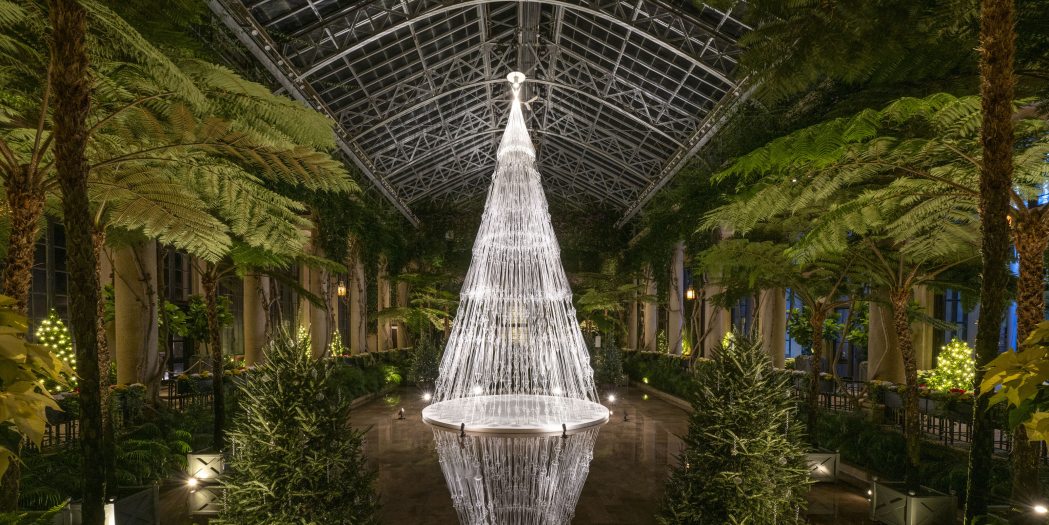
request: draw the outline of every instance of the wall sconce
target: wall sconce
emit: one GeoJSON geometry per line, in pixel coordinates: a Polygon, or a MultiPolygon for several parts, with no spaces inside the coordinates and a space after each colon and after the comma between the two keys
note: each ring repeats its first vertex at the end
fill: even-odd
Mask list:
{"type": "Polygon", "coordinates": [[[686,301],[687,300],[695,300],[696,298],[696,292],[694,288],[695,287],[690,286],[686,289],[685,294],[686,301]]]}
{"type": "Polygon", "coordinates": [[[339,281],[337,285],[336,291],[338,297],[345,297],[347,294],[347,288],[344,282],[340,281],[339,281]]]}

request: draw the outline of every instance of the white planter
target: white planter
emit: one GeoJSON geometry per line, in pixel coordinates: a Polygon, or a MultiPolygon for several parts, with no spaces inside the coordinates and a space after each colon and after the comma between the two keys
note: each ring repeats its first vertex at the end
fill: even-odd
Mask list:
{"type": "Polygon", "coordinates": [[[892,525],[952,525],[956,523],[957,500],[955,496],[945,494],[923,487],[921,491],[913,495],[907,492],[902,483],[876,481],[871,486],[870,510],[872,519],[877,522],[892,525]]]}
{"type": "Polygon", "coordinates": [[[811,452],[806,454],[806,462],[809,468],[810,478],[815,482],[836,482],[838,475],[839,453],[835,452],[811,452]]]}
{"type": "Polygon", "coordinates": [[[221,508],[222,488],[216,485],[209,485],[207,486],[200,486],[191,491],[188,498],[188,508],[190,516],[211,516],[219,514],[221,508]]]}
{"type": "Polygon", "coordinates": [[[189,477],[196,478],[198,481],[205,482],[216,480],[222,473],[224,469],[224,460],[222,454],[187,454],[187,468],[186,472],[189,477]]]}

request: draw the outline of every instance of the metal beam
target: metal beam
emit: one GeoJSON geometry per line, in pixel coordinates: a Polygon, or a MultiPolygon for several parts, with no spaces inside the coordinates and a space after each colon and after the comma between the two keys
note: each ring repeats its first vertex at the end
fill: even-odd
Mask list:
{"type": "MultiPolygon", "coordinates": [[[[738,89],[729,95],[730,100],[724,100],[707,115],[703,123],[689,139],[685,146],[681,148],[670,157],[656,180],[643,190],[636,200],[616,223],[615,227],[619,228],[626,224],[661,188],[671,180],[704,145],[708,143],[720,129],[739,108],[756,90],[756,84],[748,87],[742,92],[738,89]]],[[[741,85],[747,83],[745,78],[741,85]]]]}
{"type": "MultiPolygon", "coordinates": [[[[532,83],[556,88],[587,97],[624,116],[673,143],[677,147],[681,147],[683,143],[646,121],[615,104],[603,98],[572,86],[558,82],[533,79],[528,79],[525,84],[532,83]]],[[[366,129],[359,132],[358,137],[366,136],[378,130],[397,119],[435,102],[447,96],[453,95],[463,91],[499,84],[506,84],[506,79],[496,79],[464,85],[438,93],[427,99],[416,103],[389,116],[366,129]]]]}
{"type": "MultiPolygon", "coordinates": [[[[450,11],[463,9],[481,4],[498,2],[503,0],[454,0],[411,17],[358,41],[352,45],[324,58],[299,75],[296,80],[302,81],[313,74],[346,56],[387,35],[413,25],[418,22],[450,11]]],[[[691,62],[722,82],[734,87],[735,83],[722,72],[706,64],[699,58],[683,51],[677,47],[664,41],[657,36],[637,28],[628,21],[622,20],[603,11],[563,0],[518,0],[523,3],[527,2],[560,6],[566,9],[587,14],[630,30],[676,55],[691,62]]]]}
{"type": "MultiPolygon", "coordinates": [[[[238,1],[237,6],[244,11],[239,17],[221,0],[208,0],[209,7],[287,91],[293,97],[308,106],[326,113],[335,122],[334,115],[311,89],[300,83],[298,85],[290,79],[294,72],[289,64],[277,53],[275,43],[271,41],[265,31],[238,1]],[[265,43],[261,45],[252,35],[262,38],[265,43]],[[252,33],[245,29],[244,25],[252,27],[252,33]]],[[[395,190],[382,175],[374,171],[371,162],[357,144],[340,128],[335,134],[336,141],[340,149],[404,216],[414,226],[418,226],[419,220],[405,203],[400,199],[395,190]]]]}
{"type": "MultiPolygon", "coordinates": [[[[555,131],[550,131],[530,129],[528,133],[555,138],[562,140],[606,160],[609,163],[633,175],[637,180],[642,181],[648,180],[643,174],[638,172],[631,166],[603,151],[595,148],[577,139],[563,135],[555,131]]],[[[393,178],[400,174],[411,170],[414,164],[447,152],[456,146],[482,137],[504,132],[503,128],[494,128],[459,137],[453,141],[446,144],[439,150],[432,150],[406,163],[400,168],[389,173],[388,177],[393,178]]]]}

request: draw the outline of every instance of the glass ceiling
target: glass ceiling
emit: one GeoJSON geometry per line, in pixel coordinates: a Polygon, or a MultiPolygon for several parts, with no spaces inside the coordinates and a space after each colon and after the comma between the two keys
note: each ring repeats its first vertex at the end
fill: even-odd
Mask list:
{"type": "Polygon", "coordinates": [[[751,90],[742,79],[735,79],[739,37],[749,29],[737,18],[743,2],[728,12],[659,0],[554,0],[513,2],[478,0],[209,0],[212,9],[291,95],[327,113],[336,122],[342,152],[389,201],[414,223],[413,205],[427,199],[454,205],[483,199],[495,166],[496,148],[508,114],[510,93],[505,74],[518,69],[529,77],[525,94],[527,123],[537,147],[537,162],[550,198],[571,205],[599,202],[623,210],[623,222],[635,214],[706,142],[751,90]]]}

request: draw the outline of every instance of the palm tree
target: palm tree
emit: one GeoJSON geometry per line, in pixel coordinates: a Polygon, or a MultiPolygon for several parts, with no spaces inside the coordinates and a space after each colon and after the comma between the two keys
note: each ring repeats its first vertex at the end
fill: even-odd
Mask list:
{"type": "Polygon", "coordinates": [[[87,11],[75,0],[58,0],[50,4],[49,16],[52,32],[47,86],[55,92],[54,138],[56,147],[54,154],[58,182],[62,192],[63,211],[67,221],[67,246],[70,287],[71,332],[76,343],[76,358],[80,384],[80,445],[83,456],[84,483],[82,509],[82,522],[87,525],[102,525],[104,518],[105,471],[99,457],[103,453],[96,322],[95,316],[99,293],[87,194],[88,162],[87,155],[87,119],[90,112],[91,85],[87,47],[87,11]]]}
{"type": "Polygon", "coordinates": [[[885,294],[884,300],[893,306],[895,329],[904,361],[908,392],[906,409],[910,482],[915,485],[919,450],[916,365],[910,332],[909,303],[913,287],[936,280],[944,273],[973,258],[977,241],[975,203],[952,196],[957,192],[914,192],[915,180],[943,183],[945,174],[956,173],[957,153],[956,135],[972,128],[978,118],[950,103],[954,97],[932,97],[932,104],[943,110],[931,121],[941,127],[915,125],[916,101],[908,98],[879,112],[869,110],[849,119],[838,119],[808,128],[777,140],[737,160],[721,177],[736,176],[753,179],[756,174],[764,177],[751,192],[714,215],[744,231],[758,223],[799,213],[808,215],[823,207],[789,253],[801,260],[817,261],[828,254],[853,253],[864,280],[885,294]],[[956,130],[955,136],[948,136],[947,130],[956,130]]]}
{"type": "MultiPolygon", "coordinates": [[[[713,277],[713,281],[725,289],[715,300],[728,306],[746,296],[758,297],[761,290],[789,288],[809,312],[809,326],[812,331],[812,365],[809,371],[807,425],[808,438],[814,446],[818,446],[819,384],[823,354],[825,321],[831,318],[838,308],[849,306],[853,302],[848,289],[853,271],[853,255],[849,253],[828,253],[819,259],[802,259],[791,255],[790,245],[782,242],[754,241],[740,238],[724,240],[699,255],[699,267],[713,277]]],[[[711,211],[704,226],[729,224],[721,213],[728,211],[728,206],[711,211]]],[[[771,227],[760,233],[767,235],[777,227],[771,227]]],[[[784,238],[796,238],[799,232],[795,232],[784,238]]],[[[756,304],[753,310],[759,313],[760,307],[756,304]]]]}
{"type": "MultiPolygon", "coordinates": [[[[753,75],[773,97],[804,92],[816,86],[839,82],[862,92],[858,98],[884,99],[885,95],[921,92],[936,85],[969,91],[966,81],[979,80],[983,108],[981,157],[987,161],[980,176],[980,206],[983,265],[980,297],[982,321],[977,334],[978,387],[986,364],[997,354],[998,330],[1004,316],[1008,253],[1007,194],[1012,183],[1010,158],[1014,144],[1012,104],[1016,79],[1022,80],[1024,90],[1046,92],[1049,88],[1049,60],[1044,45],[1047,28],[1043,17],[1049,5],[1045,0],[1024,1],[1018,15],[1014,0],[982,0],[978,3],[949,0],[881,0],[873,2],[790,2],[782,0],[758,0],[750,4],[751,24],[758,28],[745,39],[744,71],[753,75]],[[1017,27],[1024,29],[1017,57],[1017,27]],[[1021,66],[1017,73],[1013,61],[1021,66]]],[[[975,405],[965,517],[967,522],[986,514],[993,444],[991,422],[985,417],[986,399],[980,398],[975,405]]]]}

